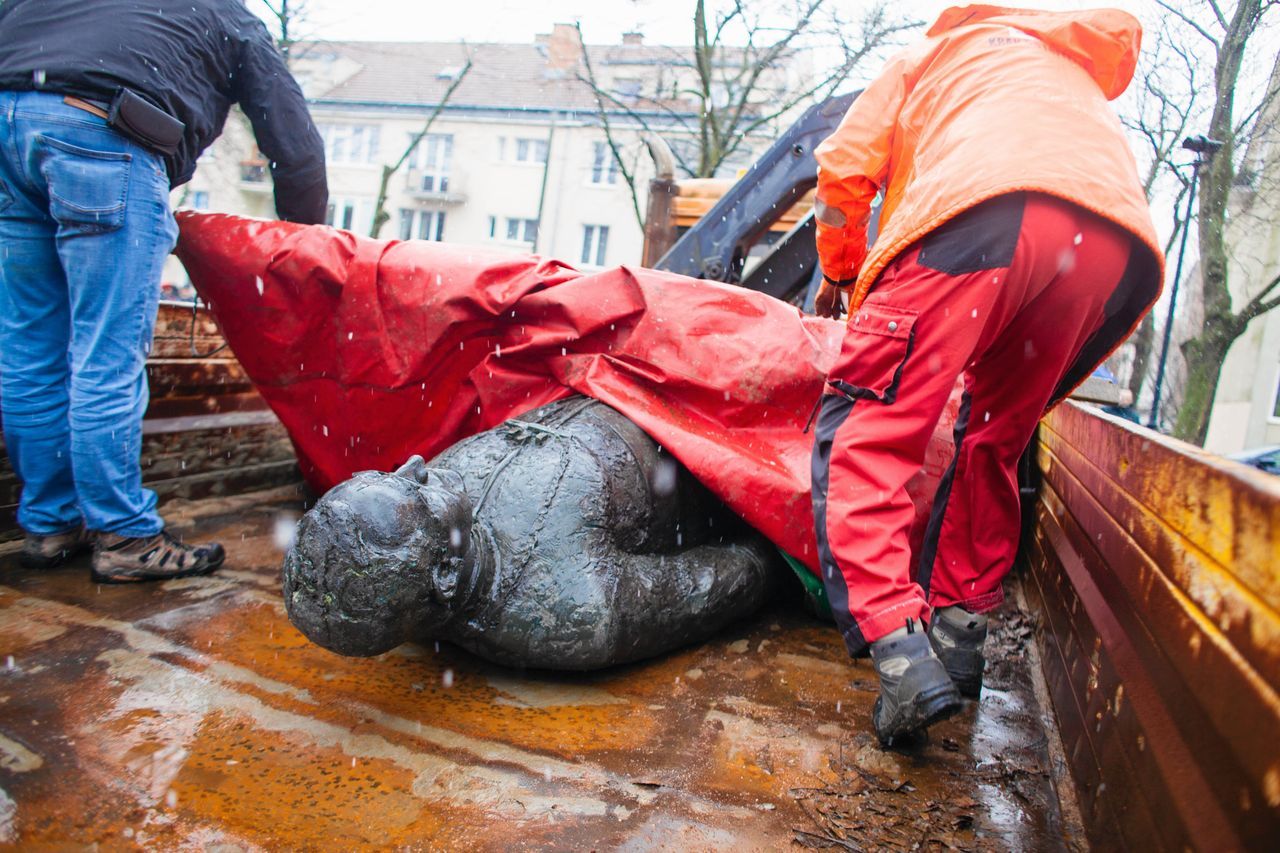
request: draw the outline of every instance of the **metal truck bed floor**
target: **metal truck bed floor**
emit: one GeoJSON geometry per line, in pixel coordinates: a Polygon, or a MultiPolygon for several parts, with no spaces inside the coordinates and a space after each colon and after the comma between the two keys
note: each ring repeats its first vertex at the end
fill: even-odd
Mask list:
{"type": "Polygon", "coordinates": [[[932,731],[930,742],[916,754],[882,753],[868,730],[875,676],[865,660],[849,665],[835,630],[806,616],[797,603],[781,602],[708,642],[646,663],[585,676],[523,673],[488,665],[456,649],[406,646],[376,659],[342,659],[306,642],[287,622],[280,600],[275,525],[300,509],[294,488],[166,508],[188,534],[218,538],[228,547],[227,567],[215,576],[144,586],[93,586],[84,560],[47,574],[20,570],[11,550],[0,561],[0,847],[28,850],[485,849],[670,850],[887,849],[1049,849],[1075,846],[1077,835],[1063,826],[1050,769],[1051,735],[1033,689],[1032,626],[1022,613],[1009,606],[990,646],[996,658],[982,702],[932,731]]]}

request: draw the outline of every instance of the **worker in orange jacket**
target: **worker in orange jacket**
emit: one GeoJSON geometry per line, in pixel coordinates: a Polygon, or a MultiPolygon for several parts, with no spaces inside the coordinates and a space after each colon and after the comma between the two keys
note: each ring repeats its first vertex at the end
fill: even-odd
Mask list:
{"type": "Polygon", "coordinates": [[[1125,338],[1158,295],[1164,267],[1150,215],[1121,126],[1107,101],[1123,93],[1134,71],[1142,31],[1134,17],[1114,9],[1059,13],[978,5],[946,10],[921,42],[896,55],[854,103],[838,129],[818,147],[817,244],[824,277],[817,311],[835,318],[847,302],[849,325],[822,402],[813,457],[813,501],[824,584],[851,655],[869,650],[881,682],[873,722],[883,744],[891,743],[959,710],[962,695],[977,697],[981,687],[987,612],[1003,601],[1001,583],[1016,553],[1019,511],[1015,465],[1042,414],[1081,381],[1125,338]],[[955,431],[956,455],[938,490],[915,577],[907,538],[913,509],[904,485],[923,462],[926,444],[961,373],[965,390],[955,431]],[[868,252],[865,235],[872,201],[883,191],[878,237],[868,252]]]}

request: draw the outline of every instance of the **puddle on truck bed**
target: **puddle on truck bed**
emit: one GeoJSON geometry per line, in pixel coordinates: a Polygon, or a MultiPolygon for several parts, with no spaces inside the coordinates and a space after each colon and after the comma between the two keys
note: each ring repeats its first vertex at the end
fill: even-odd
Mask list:
{"type": "Polygon", "coordinates": [[[868,661],[848,662],[835,630],[806,616],[798,602],[778,603],[707,642],[655,660],[590,675],[551,675],[501,669],[452,648],[406,646],[374,659],[341,658],[308,643],[288,624],[280,598],[276,519],[299,510],[291,488],[240,498],[204,502],[168,512],[188,534],[220,539],[228,549],[227,566],[217,575],[146,586],[91,585],[85,559],[47,574],[20,570],[12,552],[0,558],[0,846],[32,850],[103,849],[574,850],[1059,849],[1076,845],[1054,797],[1047,736],[1023,650],[1030,642],[1031,624],[1011,607],[990,646],[997,655],[982,701],[931,731],[930,742],[912,755],[879,751],[868,726],[875,681],[868,661]]]}

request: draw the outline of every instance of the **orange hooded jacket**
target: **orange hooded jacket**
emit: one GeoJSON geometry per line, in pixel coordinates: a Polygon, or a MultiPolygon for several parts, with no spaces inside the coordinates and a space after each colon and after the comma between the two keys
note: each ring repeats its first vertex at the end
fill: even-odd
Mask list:
{"type": "Polygon", "coordinates": [[[1150,249],[1159,271],[1163,260],[1131,151],[1118,120],[1107,102],[1123,93],[1134,72],[1141,36],[1140,22],[1120,10],[1052,12],[974,5],[945,10],[922,42],[898,53],[853,104],[838,129],[818,146],[817,243],[823,273],[838,286],[856,285],[850,294],[850,311],[860,304],[883,269],[907,247],[949,219],[991,197],[1019,191],[1038,191],[1068,200],[1124,227],[1150,249]],[[885,192],[878,237],[868,253],[865,234],[872,200],[883,185],[885,192]]]}

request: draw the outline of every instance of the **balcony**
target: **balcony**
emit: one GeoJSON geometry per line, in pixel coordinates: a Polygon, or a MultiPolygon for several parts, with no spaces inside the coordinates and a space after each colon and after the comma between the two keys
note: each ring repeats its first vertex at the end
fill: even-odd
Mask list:
{"type": "Polygon", "coordinates": [[[272,191],[273,185],[270,179],[270,174],[265,160],[247,160],[240,163],[239,182],[239,188],[244,191],[255,193],[267,193],[272,191]]]}
{"type": "Polygon", "coordinates": [[[466,202],[465,181],[465,174],[454,170],[442,174],[438,172],[419,169],[407,169],[405,189],[408,195],[419,201],[426,202],[430,201],[448,204],[460,204],[466,202]]]}

